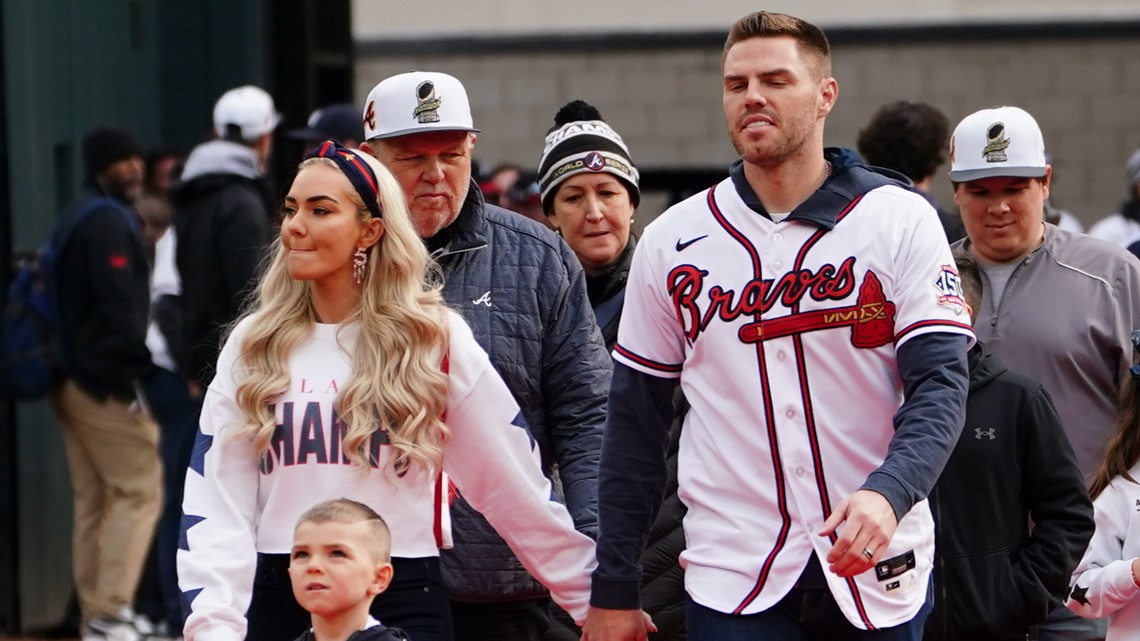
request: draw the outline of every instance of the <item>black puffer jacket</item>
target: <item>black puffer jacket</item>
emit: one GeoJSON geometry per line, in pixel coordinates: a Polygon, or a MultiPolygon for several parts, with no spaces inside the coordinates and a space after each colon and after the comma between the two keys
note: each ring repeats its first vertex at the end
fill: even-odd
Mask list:
{"type": "MultiPolygon", "coordinates": [[[[582,269],[567,244],[543,226],[511,211],[485,204],[480,191],[473,181],[458,220],[427,243],[444,271],[446,302],[464,317],[519,404],[541,454],[544,470],[549,477],[557,467],[563,497],[577,528],[592,537],[597,535],[597,472],[612,365],[588,303],[582,269]]],[[[460,497],[452,505],[454,548],[441,553],[444,578],[452,599],[484,603],[544,597],[548,592],[528,574],[490,525],[460,497]]]]}
{"type": "MultiPolygon", "coordinates": [[[[640,595],[643,609],[651,616],[659,632],[648,635],[651,641],[684,641],[686,637],[684,621],[684,607],[685,595],[683,575],[678,558],[685,546],[682,522],[686,510],[677,495],[678,447],[682,422],[688,406],[679,389],[675,396],[676,416],[672,425],[667,456],[668,475],[661,509],[651,530],[641,560],[643,574],[640,595]]],[[[617,263],[600,274],[586,278],[591,305],[596,311],[616,296],[623,296],[636,243],[632,235],[625,250],[617,263]]],[[[567,613],[556,609],[554,626],[544,635],[544,641],[577,641],[581,634],[567,613]]],[[[607,350],[612,350],[617,341],[621,310],[619,306],[602,328],[607,350]]]]}
{"type": "Polygon", "coordinates": [[[260,266],[271,237],[271,211],[256,151],[237,143],[215,140],[197,146],[188,157],[181,181],[171,189],[176,237],[176,260],[182,283],[182,343],[173,353],[184,355],[189,362],[177,363],[182,372],[205,387],[213,377],[224,329],[238,316],[245,297],[256,284],[260,266]]]}

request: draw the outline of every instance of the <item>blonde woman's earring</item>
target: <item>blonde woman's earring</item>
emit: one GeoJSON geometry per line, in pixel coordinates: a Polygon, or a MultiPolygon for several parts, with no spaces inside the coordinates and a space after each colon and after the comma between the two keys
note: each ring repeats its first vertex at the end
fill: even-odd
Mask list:
{"type": "Polygon", "coordinates": [[[364,247],[358,247],[354,253],[353,262],[353,272],[356,284],[362,284],[364,279],[365,271],[368,260],[368,256],[364,247]]]}

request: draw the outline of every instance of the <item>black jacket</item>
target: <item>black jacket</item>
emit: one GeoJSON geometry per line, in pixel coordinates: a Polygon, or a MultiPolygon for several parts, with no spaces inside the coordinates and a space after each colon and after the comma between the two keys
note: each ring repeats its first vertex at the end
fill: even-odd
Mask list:
{"type": "MultiPolygon", "coordinates": [[[[68,357],[67,374],[86,392],[100,401],[110,396],[125,402],[135,398],[135,381],[144,377],[152,370],[151,356],[145,343],[149,304],[149,266],[133,214],[125,203],[122,211],[109,206],[89,214],[75,226],[60,252],[58,261],[60,314],[68,357]]],[[[104,195],[89,186],[63,213],[56,228],[65,225],[86,201],[104,195]]]]}
{"type": "MultiPolygon", "coordinates": [[[[382,625],[376,625],[371,627],[356,631],[348,637],[347,641],[409,641],[410,638],[404,631],[397,628],[388,628],[382,625]]],[[[295,641],[317,641],[317,640],[311,628],[298,637],[295,641]]]]}
{"type": "MultiPolygon", "coordinates": [[[[597,469],[612,366],[587,299],[582,268],[568,246],[547,228],[516,213],[486,203],[473,181],[458,219],[428,243],[444,272],[444,296],[448,304],[462,315],[519,404],[548,476],[557,471],[564,499],[577,529],[593,537],[597,532],[597,469]]],[[[511,601],[545,596],[547,591],[530,576],[485,519],[460,498],[452,504],[454,549],[442,551],[441,560],[445,581],[452,599],[470,602],[511,601]]]]}
{"type": "MultiPolygon", "coordinates": [[[[666,461],[668,469],[664,498],[656,519],[649,533],[645,550],[641,558],[642,576],[640,595],[642,608],[651,615],[659,632],[649,634],[650,641],[682,641],[686,638],[684,614],[685,593],[683,572],[678,557],[685,547],[682,521],[686,511],[678,496],[677,476],[679,440],[683,419],[688,406],[679,389],[675,395],[676,415],[671,429],[666,461]]],[[[623,296],[636,242],[632,235],[618,263],[597,276],[587,276],[587,287],[592,307],[596,310],[615,296],[623,296]]],[[[565,613],[556,611],[556,624],[544,636],[544,641],[577,641],[581,633],[565,613]]],[[[617,313],[601,328],[608,351],[616,344],[621,311],[619,307],[617,313]]]]}
{"type": "Polygon", "coordinates": [[[930,498],[936,525],[935,607],[925,626],[925,640],[1024,640],[1028,627],[1044,620],[1066,595],[1070,575],[1083,554],[1094,528],[1092,507],[1073,452],[1049,396],[1042,385],[1021,374],[1009,370],[979,343],[969,354],[970,382],[965,428],[930,498]]]}
{"type": "Polygon", "coordinates": [[[176,260],[182,284],[182,345],[171,351],[185,355],[189,362],[177,363],[181,371],[205,387],[213,377],[224,329],[239,315],[244,300],[256,283],[264,253],[271,238],[270,207],[254,151],[236,143],[215,140],[198,146],[188,158],[181,182],[171,189],[176,237],[176,260]]]}

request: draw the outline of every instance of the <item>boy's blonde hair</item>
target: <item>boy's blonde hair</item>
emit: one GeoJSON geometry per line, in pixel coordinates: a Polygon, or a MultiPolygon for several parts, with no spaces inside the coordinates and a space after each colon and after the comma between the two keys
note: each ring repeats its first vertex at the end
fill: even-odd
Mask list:
{"type": "Polygon", "coordinates": [[[332,522],[350,525],[360,523],[366,523],[369,531],[369,550],[377,561],[386,563],[390,561],[391,537],[389,529],[382,517],[367,505],[350,499],[342,498],[321,502],[308,509],[298,520],[296,528],[305,523],[319,524],[332,522]]]}

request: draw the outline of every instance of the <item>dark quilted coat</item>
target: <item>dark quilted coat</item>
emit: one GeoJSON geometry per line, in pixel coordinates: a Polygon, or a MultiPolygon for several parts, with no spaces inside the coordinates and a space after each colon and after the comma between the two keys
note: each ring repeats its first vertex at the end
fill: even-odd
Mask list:
{"type": "MultiPolygon", "coordinates": [[[[582,269],[567,245],[547,228],[518,214],[485,203],[477,186],[473,183],[457,220],[429,243],[445,274],[444,295],[449,305],[468,321],[477,339],[512,392],[541,453],[545,473],[561,478],[561,493],[578,530],[596,538],[597,518],[597,472],[612,365],[587,299],[582,269]]],[[[529,575],[491,526],[460,497],[452,505],[454,548],[441,553],[444,578],[451,598],[459,601],[490,602],[544,597],[548,592],[529,575]]]]}

